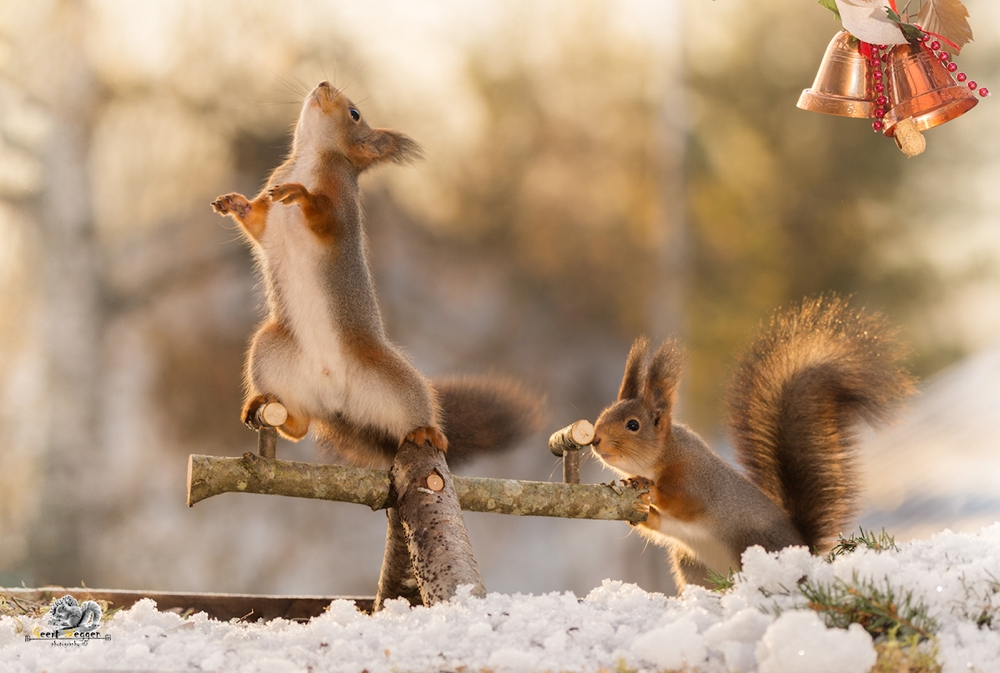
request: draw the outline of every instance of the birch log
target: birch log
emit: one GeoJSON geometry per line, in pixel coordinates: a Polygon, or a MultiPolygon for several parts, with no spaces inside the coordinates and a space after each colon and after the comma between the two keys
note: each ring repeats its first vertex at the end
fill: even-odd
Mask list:
{"type": "Polygon", "coordinates": [[[386,600],[403,597],[412,605],[422,605],[423,603],[411,560],[406,536],[397,508],[387,508],[388,521],[385,553],[379,580],[378,588],[373,607],[375,611],[381,610],[386,600]]]}
{"type": "MultiPolygon", "coordinates": [[[[239,457],[190,455],[188,469],[188,506],[221,493],[253,493],[340,501],[366,505],[374,510],[395,506],[388,472],[326,464],[317,464],[262,458],[251,452],[239,457]]],[[[649,508],[643,501],[644,492],[614,484],[572,484],[453,476],[453,482],[462,510],[514,515],[627,521],[634,524],[646,520],[649,508]]]]}
{"type": "Polygon", "coordinates": [[[396,509],[406,537],[412,569],[424,605],[429,606],[450,600],[461,586],[470,584],[472,596],[485,597],[486,590],[474,556],[451,475],[442,452],[427,444],[418,445],[411,442],[404,442],[397,453],[390,474],[396,495],[396,509]],[[439,490],[428,489],[429,482],[442,484],[439,490]]]}

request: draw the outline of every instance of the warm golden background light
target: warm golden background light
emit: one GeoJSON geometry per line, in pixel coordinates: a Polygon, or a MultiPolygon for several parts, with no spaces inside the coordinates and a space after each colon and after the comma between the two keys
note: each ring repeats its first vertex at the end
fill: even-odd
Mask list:
{"type": "MultiPolygon", "coordinates": [[[[382,555],[384,516],[355,506],[228,495],[186,509],[183,474],[188,453],[237,455],[255,446],[255,437],[239,423],[242,349],[262,313],[251,258],[235,230],[208,207],[218,193],[254,192],[283,157],[302,94],[324,78],[343,88],[375,124],[401,129],[425,145],[426,161],[383,171],[363,182],[373,265],[389,332],[429,375],[492,370],[517,376],[549,397],[549,432],[580,418],[594,418],[615,396],[628,346],[637,334],[680,335],[690,350],[680,416],[725,451],[721,399],[731,355],[769,312],[812,293],[835,291],[889,315],[911,348],[913,369],[930,380],[924,395],[890,433],[867,435],[866,523],[906,538],[948,528],[974,530],[1000,515],[1000,151],[998,101],[987,98],[965,116],[927,133],[928,152],[909,161],[865,122],[808,113],[794,107],[839,24],[812,0],[608,0],[524,2],[248,2],[193,0],[4,0],[0,16],[0,585],[62,584],[163,590],[372,595],[382,555]]],[[[505,592],[586,591],[608,577],[669,591],[665,557],[620,525],[468,515],[469,528],[488,589],[505,592]]],[[[989,0],[966,0],[975,37],[958,61],[980,83],[1000,92],[1000,6],[989,0]]],[[[540,435],[513,454],[475,463],[465,472],[545,480],[561,474],[540,435]]],[[[317,455],[307,443],[279,445],[279,457],[311,461],[317,455]]],[[[610,480],[593,461],[584,466],[584,480],[610,480]]]]}

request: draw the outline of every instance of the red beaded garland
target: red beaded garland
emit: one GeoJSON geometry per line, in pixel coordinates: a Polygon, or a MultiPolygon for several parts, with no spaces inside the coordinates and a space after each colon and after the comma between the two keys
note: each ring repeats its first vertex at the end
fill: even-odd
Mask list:
{"type": "Polygon", "coordinates": [[[884,123],[879,120],[872,123],[872,127],[875,132],[879,132],[880,131],[884,128],[884,123]]]}
{"type": "MultiPolygon", "coordinates": [[[[989,90],[985,87],[978,88],[977,81],[969,80],[966,72],[959,72],[955,74],[959,66],[952,60],[952,56],[947,52],[941,49],[941,44],[938,40],[931,41],[931,34],[924,32],[918,39],[949,72],[953,74],[958,83],[967,83],[968,88],[975,93],[984,98],[990,95],[989,90]]],[[[875,89],[880,94],[887,89],[881,85],[882,74],[879,68],[875,68],[874,75],[876,83],[875,89]]],[[[876,100],[876,104],[880,106],[876,108],[874,116],[880,119],[884,116],[883,108],[885,96],[880,95],[876,100]]],[[[872,124],[876,131],[880,130],[883,125],[879,120],[872,124]]],[[[875,56],[877,56],[877,48],[873,45],[875,56]]],[[[881,60],[885,60],[887,54],[883,54],[881,60]]]]}

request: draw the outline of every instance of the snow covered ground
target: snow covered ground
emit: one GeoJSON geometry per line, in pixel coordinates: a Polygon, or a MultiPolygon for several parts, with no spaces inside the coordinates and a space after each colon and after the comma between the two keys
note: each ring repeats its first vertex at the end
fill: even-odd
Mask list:
{"type": "Polygon", "coordinates": [[[820,613],[808,608],[803,588],[856,590],[869,596],[893,592],[892,608],[932,635],[921,647],[943,665],[943,673],[1000,671],[1000,522],[976,534],[942,533],[886,551],[860,549],[827,562],[795,547],[773,555],[754,547],[744,554],[744,571],[724,594],[691,587],[678,599],[609,580],[581,599],[570,593],[539,595],[490,594],[483,600],[460,596],[448,604],[416,609],[396,600],[373,617],[357,612],[351,603],[338,600],[325,614],[305,624],[278,620],[263,624],[213,622],[202,614],[186,618],[158,611],[147,599],[103,624],[100,631],[112,638],[76,646],[58,646],[49,641],[25,641],[25,634],[45,625],[43,620],[0,618],[0,670],[4,673],[112,670],[297,672],[302,671],[386,672],[395,671],[530,671],[673,670],[778,673],[863,673],[873,666],[877,654],[871,637],[860,625],[829,629],[820,613]]]}

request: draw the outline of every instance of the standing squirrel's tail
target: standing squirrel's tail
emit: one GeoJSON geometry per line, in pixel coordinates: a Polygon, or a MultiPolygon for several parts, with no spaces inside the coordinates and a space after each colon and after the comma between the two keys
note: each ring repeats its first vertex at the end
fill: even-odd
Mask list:
{"type": "Polygon", "coordinates": [[[507,450],[540,428],[543,420],[544,401],[537,395],[527,392],[517,383],[508,379],[483,376],[435,380],[431,384],[436,393],[441,413],[443,429],[449,444],[447,458],[449,466],[455,466],[479,456],[507,450]]]}
{"type": "Polygon", "coordinates": [[[881,317],[851,309],[843,298],[823,297],[805,302],[800,309],[774,316],[741,359],[729,390],[730,423],[737,455],[753,482],[774,502],[784,509],[810,548],[824,550],[855,516],[860,488],[855,457],[853,427],[859,419],[875,424],[886,420],[894,406],[914,390],[914,380],[901,365],[901,350],[881,317]]]}

